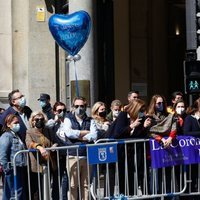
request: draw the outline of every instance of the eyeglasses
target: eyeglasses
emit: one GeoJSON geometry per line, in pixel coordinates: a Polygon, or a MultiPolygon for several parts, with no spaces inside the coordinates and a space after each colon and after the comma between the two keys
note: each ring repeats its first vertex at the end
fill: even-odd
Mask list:
{"type": "Polygon", "coordinates": [[[55,111],[59,113],[59,115],[62,111],[65,112],[66,112],[66,109],[59,109],[55,111]]]}
{"type": "Polygon", "coordinates": [[[35,118],[34,121],[39,122],[40,121],[44,121],[44,118],[35,118]]]}
{"type": "Polygon", "coordinates": [[[83,108],[86,106],[84,105],[74,105],[74,106],[77,110],[78,107],[83,108]]]}
{"type": "Polygon", "coordinates": [[[22,98],[23,97],[25,96],[23,95],[20,96],[15,98],[13,98],[13,100],[17,100],[22,98]]]}
{"type": "Polygon", "coordinates": [[[162,102],[159,102],[155,104],[160,105],[164,103],[162,102]]]}

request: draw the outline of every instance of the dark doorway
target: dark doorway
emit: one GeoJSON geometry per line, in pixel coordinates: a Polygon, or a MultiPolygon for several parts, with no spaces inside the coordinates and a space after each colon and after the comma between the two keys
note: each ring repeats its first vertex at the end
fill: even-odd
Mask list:
{"type": "Polygon", "coordinates": [[[98,0],[97,2],[96,9],[97,17],[96,15],[97,23],[97,30],[96,28],[97,34],[97,55],[98,53],[97,60],[98,68],[97,72],[98,92],[98,100],[104,102],[108,105],[110,105],[110,103],[114,98],[115,94],[114,83],[115,83],[114,76],[114,56],[113,27],[113,1],[111,0],[98,0]]]}
{"type": "Polygon", "coordinates": [[[168,56],[169,78],[169,94],[170,94],[175,91],[180,91],[184,92],[184,81],[183,64],[184,59],[185,61],[186,43],[186,20],[185,5],[185,1],[183,0],[175,1],[171,1],[169,0],[168,5],[168,56]]]}

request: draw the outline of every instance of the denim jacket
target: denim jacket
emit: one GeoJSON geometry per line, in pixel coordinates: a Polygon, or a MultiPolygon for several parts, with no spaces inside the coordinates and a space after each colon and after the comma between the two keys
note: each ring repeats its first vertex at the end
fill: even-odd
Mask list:
{"type": "MultiPolygon", "coordinates": [[[[10,131],[6,132],[4,132],[2,136],[0,138],[0,163],[2,166],[5,173],[6,173],[13,169],[13,165],[14,159],[13,161],[14,156],[18,151],[26,149],[25,148],[25,146],[22,142],[20,138],[14,132],[10,131]]],[[[24,153],[19,153],[21,154],[18,154],[15,160],[16,166],[20,167],[25,166],[26,166],[26,157],[24,153]]]]}

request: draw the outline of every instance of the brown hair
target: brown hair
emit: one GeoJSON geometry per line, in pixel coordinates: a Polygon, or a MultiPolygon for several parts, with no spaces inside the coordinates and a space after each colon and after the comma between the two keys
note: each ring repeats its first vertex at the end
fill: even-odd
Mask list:
{"type": "Polygon", "coordinates": [[[142,110],[140,109],[144,109],[145,110],[146,108],[145,103],[144,101],[140,99],[135,99],[137,100],[132,101],[126,106],[126,110],[132,120],[136,120],[138,117],[138,112],[142,110]]]}
{"type": "Polygon", "coordinates": [[[192,114],[193,114],[199,110],[200,106],[200,98],[198,98],[193,104],[192,106],[189,106],[186,112],[186,113],[191,115],[192,114]]]}
{"type": "Polygon", "coordinates": [[[185,108],[186,106],[186,105],[183,99],[180,99],[176,101],[173,106],[173,110],[175,110],[177,105],[179,104],[177,103],[184,103],[185,108]]]}
{"type": "Polygon", "coordinates": [[[156,114],[156,102],[158,98],[162,98],[163,100],[163,114],[166,115],[167,115],[167,106],[166,99],[161,95],[155,94],[157,95],[153,95],[150,102],[148,109],[148,115],[151,115],[156,114]]]}
{"type": "Polygon", "coordinates": [[[57,111],[56,110],[58,106],[64,106],[66,110],[66,105],[62,102],[55,102],[55,104],[53,106],[53,111],[57,111]]]}
{"type": "Polygon", "coordinates": [[[13,114],[8,114],[10,115],[7,115],[6,119],[5,117],[5,122],[3,128],[2,127],[2,132],[9,131],[10,129],[8,126],[8,124],[11,124],[15,118],[19,119],[18,118],[17,116],[13,114]]]}

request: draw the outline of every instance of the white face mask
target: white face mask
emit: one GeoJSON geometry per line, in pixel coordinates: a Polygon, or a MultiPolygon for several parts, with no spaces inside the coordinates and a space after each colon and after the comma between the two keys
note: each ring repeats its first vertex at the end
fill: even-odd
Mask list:
{"type": "Polygon", "coordinates": [[[176,108],[176,113],[180,115],[181,115],[185,112],[185,108],[181,107],[177,107],[179,108],[176,108]]]}
{"type": "Polygon", "coordinates": [[[116,111],[112,111],[113,113],[113,117],[118,117],[119,113],[119,111],[117,109],[116,111]]]}

